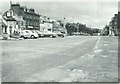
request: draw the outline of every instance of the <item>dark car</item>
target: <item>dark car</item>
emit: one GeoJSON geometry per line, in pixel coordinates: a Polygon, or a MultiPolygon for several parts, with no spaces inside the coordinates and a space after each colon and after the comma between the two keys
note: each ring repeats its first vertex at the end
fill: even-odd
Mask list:
{"type": "Polygon", "coordinates": [[[43,33],[38,30],[32,30],[35,31],[38,35],[39,37],[43,37],[44,36],[43,33]]]}

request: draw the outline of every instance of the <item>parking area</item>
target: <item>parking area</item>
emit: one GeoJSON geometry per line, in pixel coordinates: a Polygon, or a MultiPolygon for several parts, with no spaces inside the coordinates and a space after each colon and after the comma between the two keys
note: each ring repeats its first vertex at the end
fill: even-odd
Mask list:
{"type": "Polygon", "coordinates": [[[117,37],[110,37],[104,36],[106,37],[92,36],[67,36],[69,37],[61,38],[48,38],[30,39],[22,40],[10,41],[12,40],[8,41],[3,40],[2,45],[2,81],[5,82],[52,82],[50,81],[59,82],[117,82],[118,80],[118,42],[117,37]]]}

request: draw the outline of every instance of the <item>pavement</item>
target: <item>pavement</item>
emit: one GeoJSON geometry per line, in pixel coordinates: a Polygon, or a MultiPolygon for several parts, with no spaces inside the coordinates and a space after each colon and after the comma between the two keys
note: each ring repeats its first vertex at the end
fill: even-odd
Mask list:
{"type": "Polygon", "coordinates": [[[2,74],[1,79],[2,77],[2,82],[118,82],[118,41],[117,37],[97,36],[69,36],[71,37],[59,38],[48,38],[30,39],[24,40],[6,41],[2,40],[2,74]]]}
{"type": "Polygon", "coordinates": [[[3,37],[1,36],[3,35],[0,35],[0,39],[1,41],[3,37]]]}

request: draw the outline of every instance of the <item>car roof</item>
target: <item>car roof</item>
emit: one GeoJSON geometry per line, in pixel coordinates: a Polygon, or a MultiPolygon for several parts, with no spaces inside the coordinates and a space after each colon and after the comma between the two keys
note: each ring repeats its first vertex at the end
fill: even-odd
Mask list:
{"type": "Polygon", "coordinates": [[[27,32],[25,31],[32,32],[29,30],[22,30],[22,32],[27,32]]]}

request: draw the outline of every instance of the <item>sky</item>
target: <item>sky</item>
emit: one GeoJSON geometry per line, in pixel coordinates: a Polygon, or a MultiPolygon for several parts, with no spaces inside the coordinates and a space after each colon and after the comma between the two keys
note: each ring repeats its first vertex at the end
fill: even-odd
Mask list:
{"type": "MultiPolygon", "coordinates": [[[[79,22],[85,24],[90,27],[94,28],[98,28],[101,29],[106,25],[108,24],[111,19],[118,11],[118,1],[120,0],[11,0],[13,4],[14,3],[18,3],[22,6],[26,6],[28,8],[34,8],[36,13],[40,13],[38,14],[49,17],[53,19],[60,20],[58,19],[63,20],[63,18],[67,18],[65,20],[65,22],[79,22]]],[[[10,5],[9,0],[2,0],[0,6],[0,12],[2,12],[2,14],[9,9],[10,5]]]]}

